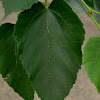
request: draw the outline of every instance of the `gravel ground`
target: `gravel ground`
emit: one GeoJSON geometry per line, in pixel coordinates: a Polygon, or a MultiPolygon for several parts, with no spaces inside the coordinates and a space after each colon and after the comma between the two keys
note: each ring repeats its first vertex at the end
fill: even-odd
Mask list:
{"type": "MultiPolygon", "coordinates": [[[[76,83],[71,90],[71,92],[70,92],[68,97],[65,98],[65,100],[100,100],[100,93],[99,95],[94,85],[91,83],[86,74],[84,71],[83,67],[82,65],[82,69],[79,71],[77,81],[76,79],[76,83]]],[[[1,74],[0,76],[0,100],[23,100],[18,94],[14,92],[12,88],[11,89],[5,81],[4,83],[4,79],[3,81],[1,74]]],[[[100,32],[95,25],[87,15],[79,15],[79,16],[84,24],[84,27],[86,31],[86,36],[84,44],[85,44],[89,37],[95,35],[99,35],[100,37],[100,32]]],[[[3,23],[8,22],[15,23],[17,18],[17,15],[18,14],[14,13],[10,15],[3,21],[2,20],[2,19],[4,15],[4,10],[0,1],[0,26],[3,23]]],[[[35,95],[35,99],[33,100],[40,100],[37,95],[36,93],[35,95]]]]}

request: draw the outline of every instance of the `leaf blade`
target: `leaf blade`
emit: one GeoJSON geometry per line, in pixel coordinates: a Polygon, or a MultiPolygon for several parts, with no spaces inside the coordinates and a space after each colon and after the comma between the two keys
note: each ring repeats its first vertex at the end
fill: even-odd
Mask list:
{"type": "MultiPolygon", "coordinates": [[[[87,9],[81,1],[82,0],[73,0],[75,1],[71,0],[64,0],[72,7],[73,11],[79,14],[81,14],[88,13],[87,9]]],[[[95,8],[94,5],[94,0],[84,0],[87,5],[93,9],[95,8]]]]}
{"type": "Polygon", "coordinates": [[[78,70],[80,69],[81,63],[81,58],[82,54],[81,49],[81,45],[83,44],[84,36],[84,32],[83,25],[75,14],[67,4],[63,0],[59,1],[60,0],[54,0],[48,10],[44,8],[42,4],[40,3],[34,5],[31,9],[20,14],[17,23],[15,27],[15,33],[19,54],[19,55],[26,70],[29,75],[34,87],[37,92],[39,96],[42,100],[63,100],[66,95],[68,95],[69,92],[75,82],[78,70]],[[66,16],[62,17],[64,13],[66,16]],[[26,21],[27,19],[31,20],[30,21],[26,21]],[[71,29],[75,33],[70,33],[72,32],[71,29]],[[75,18],[73,21],[73,17],[75,18]],[[74,60],[72,59],[77,58],[74,60]],[[24,20],[26,20],[25,21],[21,21],[24,20]],[[31,17],[30,15],[31,12],[31,17]],[[68,23],[67,25],[65,24],[68,23]],[[77,34],[76,36],[74,35],[77,34]],[[73,42],[68,42],[71,41],[73,42]]]}
{"type": "Polygon", "coordinates": [[[65,0],[72,8],[74,12],[81,14],[87,13],[87,10],[83,4],[82,4],[81,0],[65,0]]]}
{"type": "Polygon", "coordinates": [[[20,0],[22,1],[19,0],[15,1],[17,0],[12,0],[6,1],[8,0],[2,0],[3,7],[5,8],[5,14],[4,18],[5,18],[10,14],[13,12],[18,12],[23,11],[27,9],[30,9],[33,4],[38,2],[38,0],[27,0],[29,1],[25,0],[20,0]]]}
{"type": "Polygon", "coordinates": [[[32,89],[31,83],[28,78],[27,74],[26,73],[23,69],[21,62],[17,54],[16,49],[16,45],[14,41],[13,30],[14,32],[14,25],[9,23],[7,23],[0,26],[0,72],[5,80],[9,85],[9,86],[13,88],[15,92],[16,92],[26,100],[33,100],[34,94],[33,87],[32,89]]]}
{"type": "MultiPolygon", "coordinates": [[[[100,12],[100,4],[99,6],[100,2],[99,0],[95,0],[94,2],[95,10],[99,12],[100,12]]],[[[93,16],[98,23],[100,27],[100,14],[93,13],[95,14],[93,16]]]]}
{"type": "Polygon", "coordinates": [[[92,82],[97,88],[99,93],[100,93],[100,73],[99,75],[100,71],[100,37],[98,36],[93,36],[95,37],[91,37],[86,44],[84,48],[83,56],[83,60],[84,68],[88,76],[92,82]]]}
{"type": "Polygon", "coordinates": [[[94,8],[94,0],[84,0],[88,6],[91,6],[89,7],[94,8]]]}

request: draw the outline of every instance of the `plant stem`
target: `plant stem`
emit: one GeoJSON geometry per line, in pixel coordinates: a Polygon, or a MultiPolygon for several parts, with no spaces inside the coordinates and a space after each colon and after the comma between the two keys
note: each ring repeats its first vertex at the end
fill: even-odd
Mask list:
{"type": "Polygon", "coordinates": [[[45,0],[46,8],[47,10],[48,8],[48,2],[49,1],[45,0]]]}
{"type": "Polygon", "coordinates": [[[84,1],[85,0],[81,0],[81,1],[87,9],[89,13],[94,12],[98,14],[100,14],[100,12],[94,10],[90,8],[89,7],[84,1]]]}
{"type": "Polygon", "coordinates": [[[81,0],[81,1],[87,9],[90,13],[91,11],[91,10],[88,6],[84,1],[85,0],[81,0]]]}
{"type": "Polygon", "coordinates": [[[95,13],[100,14],[100,12],[96,11],[91,9],[91,11],[95,13]]]}
{"type": "Polygon", "coordinates": [[[100,26],[99,25],[92,15],[91,13],[93,12],[99,14],[100,14],[100,12],[93,10],[83,1],[85,0],[81,0],[81,1],[87,9],[88,11],[88,13],[90,17],[99,29],[100,31],[100,26]]]}
{"type": "Polygon", "coordinates": [[[91,14],[89,14],[90,17],[99,29],[100,31],[100,26],[99,25],[91,14]]]}

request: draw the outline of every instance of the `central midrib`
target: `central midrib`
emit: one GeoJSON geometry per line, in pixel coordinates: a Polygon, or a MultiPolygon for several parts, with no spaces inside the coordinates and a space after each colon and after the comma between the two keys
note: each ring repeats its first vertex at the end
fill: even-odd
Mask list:
{"type": "Polygon", "coordinates": [[[47,26],[48,38],[48,59],[49,69],[49,73],[50,85],[50,90],[51,88],[51,72],[50,59],[50,40],[49,35],[50,37],[50,33],[48,25],[49,24],[48,21],[48,8],[47,11],[47,26]]]}

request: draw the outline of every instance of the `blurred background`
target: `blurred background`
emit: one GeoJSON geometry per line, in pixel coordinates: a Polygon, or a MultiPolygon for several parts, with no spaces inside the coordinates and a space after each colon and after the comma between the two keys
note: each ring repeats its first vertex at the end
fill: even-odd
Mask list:
{"type": "MultiPolygon", "coordinates": [[[[76,83],[71,90],[69,94],[65,99],[66,100],[100,100],[100,94],[98,94],[97,90],[93,84],[91,83],[84,70],[84,68],[85,67],[81,66],[82,68],[83,69],[79,70],[79,72],[77,76],[78,76],[76,82],[76,83]]],[[[100,36],[100,31],[92,21],[86,14],[81,14],[83,15],[78,15],[81,20],[84,24],[84,27],[86,32],[85,36],[85,40],[83,46],[84,48],[84,45],[89,38],[90,37],[94,35],[96,35],[100,36]]],[[[23,100],[18,94],[14,92],[14,91],[11,87],[10,88],[6,82],[5,83],[1,75],[0,76],[0,100],[23,100]]],[[[14,13],[10,15],[4,20],[2,22],[2,19],[4,15],[4,10],[2,6],[1,1],[0,2],[0,25],[6,22],[15,23],[16,23],[17,17],[17,13],[14,13]]],[[[35,96],[34,100],[41,100],[38,97],[38,96],[35,92],[35,96]]],[[[39,0],[43,2],[45,1],[43,0],[39,0]]],[[[51,0],[47,0],[50,2],[51,2],[51,0]]]]}

